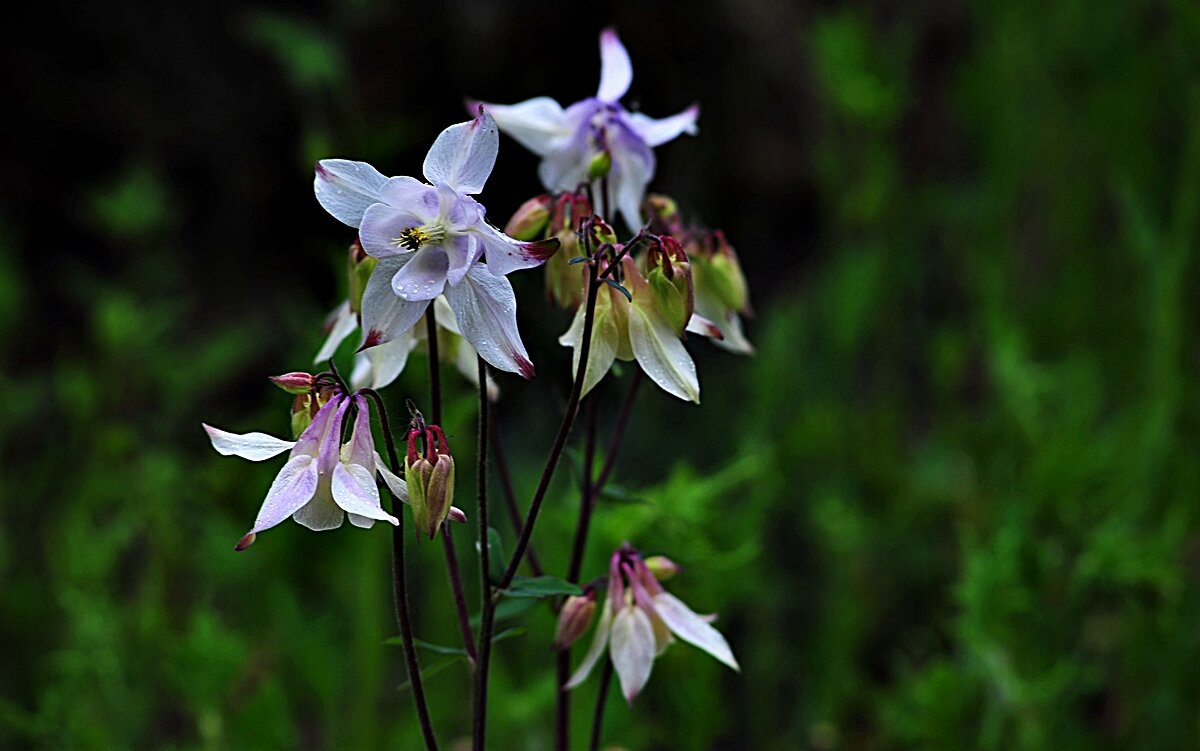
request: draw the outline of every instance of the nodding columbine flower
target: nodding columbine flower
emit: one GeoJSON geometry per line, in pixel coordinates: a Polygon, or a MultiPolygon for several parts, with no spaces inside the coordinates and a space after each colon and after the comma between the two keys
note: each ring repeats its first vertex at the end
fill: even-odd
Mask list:
{"type": "Polygon", "coordinates": [[[736,671],[741,671],[726,640],[710,623],[712,618],[695,613],[676,597],[666,592],[638,552],[624,544],[611,557],[606,597],[592,643],[580,666],[564,688],[571,689],[582,684],[607,648],[626,700],[631,703],[648,681],[655,658],[663,652],[676,637],[701,649],[736,671]]]}
{"type": "MultiPolygon", "coordinates": [[[[585,372],[582,394],[586,394],[606,375],[615,359],[627,361],[636,359],[646,375],[665,391],[679,398],[699,403],[699,384],[695,364],[680,340],[681,328],[662,309],[659,298],[634,259],[626,255],[621,261],[622,280],[630,296],[606,284],[598,292],[588,362],[585,372]]],[[[570,327],[559,339],[562,345],[574,348],[572,372],[578,367],[585,322],[585,306],[580,306],[570,327]]]]}
{"type": "Polygon", "coordinates": [[[633,76],[630,59],[615,30],[609,27],[600,33],[601,72],[600,83],[596,96],[575,103],[565,109],[550,97],[538,97],[513,105],[487,104],[501,130],[542,158],[539,175],[546,189],[554,192],[571,190],[606,174],[611,188],[615,207],[629,227],[635,230],[643,225],[639,209],[646,187],[653,178],[656,164],[653,148],[666,143],[685,133],[696,135],[699,106],[695,104],[676,115],[661,119],[653,119],[640,113],[630,113],[619,102],[629,89],[633,76]]]}
{"type": "MultiPolygon", "coordinates": [[[[423,172],[428,184],[411,177],[385,177],[367,163],[333,159],[318,162],[314,187],[317,200],[333,217],[357,229],[364,253],[378,260],[362,292],[362,350],[389,342],[413,327],[433,299],[444,293],[463,334],[484,359],[497,368],[532,378],[533,368],[517,329],[515,295],[505,275],[512,271],[542,264],[557,248],[556,241],[521,242],[507,236],[485,221],[485,208],[471,196],[480,193],[495,164],[499,140],[496,123],[482,107],[473,120],[448,127],[437,137],[424,162],[423,172]]],[[[341,327],[353,330],[339,311],[341,327]]]]}
{"type": "Polygon", "coordinates": [[[415,428],[409,432],[405,468],[415,525],[419,533],[424,531],[431,540],[450,513],[454,494],[455,476],[454,460],[450,452],[444,432],[438,425],[429,425],[422,430],[415,428]]]}
{"type": "Polygon", "coordinates": [[[397,524],[399,520],[382,509],[375,477],[377,470],[402,499],[408,495],[403,482],[386,469],[374,449],[366,401],[361,395],[350,396],[337,392],[322,406],[294,443],[260,433],[234,434],[204,424],[214,448],[223,455],[232,455],[255,461],[266,460],[290,449],[289,458],[274,480],[251,530],[237,545],[239,552],[253,543],[257,534],[278,524],[290,516],[298,523],[316,532],[339,528],[347,515],[354,526],[370,528],[377,519],[397,524]],[[343,419],[352,405],[357,413],[349,442],[342,446],[343,419]]]}

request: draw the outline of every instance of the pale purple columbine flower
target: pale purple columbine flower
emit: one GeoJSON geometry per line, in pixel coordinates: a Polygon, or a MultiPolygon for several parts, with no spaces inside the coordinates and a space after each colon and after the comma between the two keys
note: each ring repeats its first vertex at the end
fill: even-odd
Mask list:
{"type": "Polygon", "coordinates": [[[298,523],[316,532],[339,528],[347,516],[355,527],[370,528],[377,519],[397,525],[399,520],[382,509],[375,477],[377,471],[396,495],[406,502],[409,496],[404,481],[389,471],[375,451],[366,400],[361,396],[336,393],[317,413],[295,443],[260,433],[234,434],[204,424],[214,448],[223,455],[232,455],[255,461],[266,460],[290,449],[289,457],[272,484],[251,530],[239,543],[238,550],[248,547],[258,533],[277,525],[290,516],[298,523]],[[343,421],[350,406],[355,405],[357,413],[349,442],[342,444],[343,421]]]}
{"type": "Polygon", "coordinates": [[[649,679],[654,661],[674,640],[674,636],[699,648],[736,671],[740,668],[727,641],[710,623],[713,617],[696,614],[677,598],[665,591],[640,555],[627,544],[615,551],[611,559],[607,594],[591,646],[579,667],[564,688],[571,689],[582,684],[607,648],[626,700],[631,703],[649,679]]]}
{"type": "Polygon", "coordinates": [[[699,106],[695,104],[674,116],[658,119],[627,111],[619,102],[631,85],[633,74],[630,59],[615,30],[609,27],[600,33],[601,71],[600,84],[596,96],[575,103],[565,109],[550,97],[538,97],[513,105],[485,104],[502,131],[542,158],[539,175],[546,189],[553,192],[569,191],[589,180],[593,159],[606,152],[612,160],[608,176],[615,206],[629,227],[635,231],[643,225],[640,208],[647,186],[653,177],[656,163],[653,149],[684,134],[696,135],[699,106]]]}
{"type": "Polygon", "coordinates": [[[385,177],[367,163],[333,159],[318,162],[314,186],[317,199],[330,214],[347,225],[357,228],[364,251],[379,260],[368,282],[362,299],[363,348],[385,344],[413,327],[433,299],[444,293],[465,338],[493,367],[531,377],[534,371],[517,329],[515,295],[505,275],[514,270],[540,265],[554,252],[557,242],[523,243],[508,237],[485,220],[485,209],[472,196],[481,191],[494,166],[500,138],[492,116],[481,108],[476,119],[448,127],[437,138],[424,160],[423,173],[429,184],[410,177],[385,177]]]}

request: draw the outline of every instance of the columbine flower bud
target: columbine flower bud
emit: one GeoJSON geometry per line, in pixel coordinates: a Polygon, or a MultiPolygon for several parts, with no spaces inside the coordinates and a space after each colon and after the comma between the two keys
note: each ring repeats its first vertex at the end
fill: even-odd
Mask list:
{"type": "Polygon", "coordinates": [[[697,284],[701,284],[726,308],[744,313],[749,313],[749,305],[747,283],[736,253],[721,231],[717,230],[706,239],[704,252],[698,256],[703,261],[698,272],[697,284]]]}
{"type": "Polygon", "coordinates": [[[609,151],[606,149],[599,152],[592,157],[588,166],[588,175],[590,179],[595,180],[600,179],[608,175],[612,165],[612,157],[609,151]]]}
{"type": "Polygon", "coordinates": [[[598,218],[592,223],[591,230],[591,238],[593,245],[597,247],[604,244],[617,244],[617,238],[616,233],[610,225],[602,219],[598,218]]]}
{"type": "Polygon", "coordinates": [[[560,611],[553,647],[557,651],[565,650],[588,630],[596,607],[596,593],[594,588],[586,587],[582,596],[569,596],[564,603],[560,611]]]}
{"type": "Polygon", "coordinates": [[[444,433],[440,427],[431,424],[424,431],[413,429],[408,436],[408,450],[406,458],[406,481],[417,531],[426,532],[431,540],[451,511],[454,491],[454,461],[450,453],[444,433]],[[419,446],[423,438],[424,452],[419,446]]]}
{"type": "Polygon", "coordinates": [[[566,309],[577,309],[583,300],[583,271],[579,265],[570,264],[570,260],[581,255],[578,235],[584,221],[592,212],[590,203],[584,193],[564,193],[555,202],[547,233],[559,240],[560,250],[548,260],[545,266],[547,294],[548,299],[566,309]]]}
{"type": "Polygon", "coordinates": [[[650,221],[650,230],[657,234],[681,235],[683,231],[682,219],[676,201],[668,196],[660,194],[649,194],[645,202],[645,208],[650,221]]]}
{"type": "Polygon", "coordinates": [[[532,241],[542,238],[550,220],[551,209],[554,204],[553,199],[547,194],[543,194],[527,201],[520,206],[503,229],[505,234],[517,240],[524,241],[532,241]]]}
{"type": "Polygon", "coordinates": [[[348,259],[348,298],[351,311],[358,315],[361,311],[361,303],[370,275],[378,263],[378,259],[367,255],[357,237],[349,248],[348,259]]]}
{"type": "Polygon", "coordinates": [[[314,383],[314,376],[308,373],[300,372],[293,372],[281,375],[269,377],[269,380],[278,387],[291,394],[306,394],[312,390],[314,383]]]}
{"type": "Polygon", "coordinates": [[[643,562],[645,566],[657,580],[662,581],[669,579],[679,572],[680,568],[675,562],[665,556],[658,555],[645,558],[643,562]]]}
{"type": "Polygon", "coordinates": [[[665,236],[648,252],[645,261],[646,279],[652,289],[659,308],[678,334],[682,334],[693,314],[694,302],[690,263],[680,244],[673,237],[665,236]]]}

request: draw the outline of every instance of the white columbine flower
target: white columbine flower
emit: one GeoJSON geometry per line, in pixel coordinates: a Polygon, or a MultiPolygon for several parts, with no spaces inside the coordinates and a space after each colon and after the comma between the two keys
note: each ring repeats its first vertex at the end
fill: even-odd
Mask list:
{"type": "Polygon", "coordinates": [[[385,177],[367,163],[335,159],[318,162],[314,187],[318,201],[332,216],[357,229],[364,252],[380,260],[367,283],[362,302],[363,349],[385,343],[411,329],[434,298],[444,293],[462,333],[483,358],[497,368],[531,377],[534,371],[516,326],[516,296],[504,275],[514,270],[542,264],[557,246],[557,242],[523,243],[508,237],[486,221],[484,208],[471,196],[480,193],[495,164],[499,138],[494,119],[482,108],[475,119],[446,128],[436,139],[424,161],[423,172],[428,184],[411,177],[385,177]]]}
{"type": "Polygon", "coordinates": [[[611,560],[607,594],[592,643],[580,666],[564,688],[571,689],[582,684],[607,648],[625,698],[631,703],[649,679],[654,661],[677,637],[701,649],[736,671],[740,668],[727,641],[710,623],[711,618],[697,614],[677,598],[665,591],[640,555],[626,544],[615,552],[611,560]]]}
{"type": "Polygon", "coordinates": [[[223,455],[232,455],[255,461],[268,459],[290,449],[289,458],[271,485],[254,525],[238,546],[239,551],[252,544],[257,533],[276,526],[289,516],[311,530],[322,531],[340,527],[347,514],[353,525],[369,529],[377,519],[397,525],[399,520],[382,509],[374,474],[379,472],[398,497],[407,500],[408,494],[403,481],[387,470],[375,451],[365,399],[361,396],[351,397],[338,393],[324,405],[294,443],[260,433],[234,434],[204,424],[214,448],[223,455]],[[358,409],[350,441],[343,446],[341,440],[343,418],[353,402],[358,409]]]}
{"type": "Polygon", "coordinates": [[[653,148],[668,142],[684,133],[696,135],[699,106],[693,105],[677,115],[655,120],[640,113],[629,113],[618,101],[629,89],[633,75],[630,59],[615,30],[610,28],[600,33],[601,77],[596,96],[575,103],[565,109],[550,97],[538,97],[510,106],[485,104],[502,130],[541,158],[539,175],[546,189],[555,192],[574,190],[588,179],[593,159],[606,151],[612,159],[608,176],[615,206],[628,226],[635,230],[642,226],[640,207],[648,184],[654,176],[655,162],[653,148]]]}

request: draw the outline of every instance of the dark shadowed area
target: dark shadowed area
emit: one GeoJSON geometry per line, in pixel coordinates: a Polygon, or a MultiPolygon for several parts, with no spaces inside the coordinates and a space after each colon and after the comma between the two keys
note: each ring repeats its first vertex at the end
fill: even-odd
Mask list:
{"type": "MultiPolygon", "coordinates": [[[[694,3],[406,2],[355,0],[344,3],[42,3],[11,19],[0,54],[9,137],[0,180],[0,746],[7,748],[332,749],[419,748],[418,733],[394,632],[387,530],[312,533],[288,522],[234,554],[277,468],[217,456],[199,424],[286,435],[290,401],[265,376],[313,367],[324,317],[345,295],[345,250],[353,235],[313,199],[312,164],[325,156],[367,160],[389,175],[415,174],[438,131],[466,118],[465,97],[510,103],[545,94],[567,104],[595,93],[598,30],[615,23],[634,63],[630,107],[660,118],[701,102],[700,133],[659,147],[654,190],[673,195],[689,218],[726,231],[751,282],[753,357],[736,356],[689,337],[703,389],[700,407],[643,388],[587,549],[584,577],[603,574],[609,553],[625,539],[683,566],[669,587],[699,612],[715,612],[743,667],[739,675],[683,643],[669,648],[631,709],[614,690],[605,713],[604,744],[621,749],[1191,749],[1200,737],[1200,266],[1200,8],[1185,0],[1106,3],[715,0],[694,3]]],[[[568,394],[570,351],[557,343],[571,316],[545,303],[541,272],[512,275],[536,380],[502,375],[496,414],[521,505],[528,504],[568,394]]],[[[490,734],[494,749],[551,749],[555,695],[550,610],[536,607],[501,625],[525,630],[496,644],[490,734]]],[[[439,544],[408,546],[417,636],[440,645],[459,643],[439,544]]],[[[434,719],[445,749],[469,747],[470,675],[462,659],[422,653],[434,719]]],[[[533,540],[548,571],[564,571],[578,507],[579,452],[561,466],[533,540]]],[[[482,199],[497,225],[539,190],[536,158],[506,136],[482,199]]],[[[472,514],[475,392],[447,367],[445,424],[459,464],[459,504],[472,514]]],[[[606,441],[632,371],[629,366],[596,389],[601,440],[606,441]]],[[[585,748],[598,682],[574,691],[573,748],[585,748]]],[[[387,399],[426,398],[426,357],[417,353],[387,399]]],[[[464,568],[477,564],[469,528],[455,538],[464,568]]],[[[495,526],[510,551],[517,533],[497,507],[495,526]]]]}

